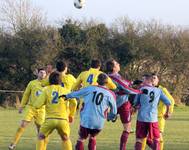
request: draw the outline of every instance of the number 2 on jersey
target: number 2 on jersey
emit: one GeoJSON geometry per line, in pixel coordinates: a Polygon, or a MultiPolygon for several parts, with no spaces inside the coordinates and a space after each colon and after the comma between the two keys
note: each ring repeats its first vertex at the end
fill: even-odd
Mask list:
{"type": "Polygon", "coordinates": [[[53,95],[52,104],[57,104],[58,102],[58,92],[54,91],[53,90],[52,97],[53,95]]]}
{"type": "Polygon", "coordinates": [[[87,82],[90,84],[92,84],[93,80],[93,74],[90,74],[87,79],[87,82]]]}

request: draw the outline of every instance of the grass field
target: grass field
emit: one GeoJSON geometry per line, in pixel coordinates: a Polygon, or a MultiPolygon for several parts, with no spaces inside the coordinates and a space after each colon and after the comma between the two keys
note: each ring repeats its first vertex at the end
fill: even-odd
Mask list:
{"type": "MultiPolygon", "coordinates": [[[[177,107],[171,119],[167,121],[166,128],[165,142],[166,142],[165,146],[165,150],[189,150],[189,107],[177,107]]],[[[22,116],[18,114],[16,110],[4,109],[0,109],[0,150],[7,150],[7,147],[11,140],[21,120],[22,116]]],[[[116,123],[106,123],[104,130],[100,134],[97,138],[97,150],[119,150],[119,137],[122,131],[122,126],[119,119],[116,123]]],[[[26,130],[19,143],[17,146],[17,150],[35,150],[36,134],[33,123],[30,124],[26,130]]],[[[60,140],[55,131],[50,138],[50,141],[48,145],[48,150],[60,150],[60,140]]],[[[76,141],[77,137],[77,132],[79,124],[79,117],[77,114],[74,124],[71,125],[71,139],[74,145],[76,141]]],[[[129,138],[128,145],[128,150],[133,150],[135,139],[135,135],[131,134],[129,138]]],[[[133,127],[135,127],[135,116],[133,122],[133,127]]],[[[87,143],[84,144],[87,145],[87,143]]]]}

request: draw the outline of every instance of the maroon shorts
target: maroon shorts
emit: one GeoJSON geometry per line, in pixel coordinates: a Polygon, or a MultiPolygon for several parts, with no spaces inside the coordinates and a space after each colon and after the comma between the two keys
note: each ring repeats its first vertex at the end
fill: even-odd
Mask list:
{"type": "Polygon", "coordinates": [[[158,122],[145,122],[137,121],[136,128],[136,138],[144,138],[148,136],[150,140],[151,139],[156,139],[160,138],[160,134],[158,124],[158,122]]]}
{"type": "Polygon", "coordinates": [[[131,122],[131,105],[129,101],[128,101],[122,105],[118,108],[118,113],[120,116],[121,121],[123,124],[131,122]]]}
{"type": "Polygon", "coordinates": [[[80,126],[79,133],[80,138],[83,139],[87,139],[87,138],[90,134],[91,137],[95,137],[101,130],[97,129],[91,129],[80,126]]]}

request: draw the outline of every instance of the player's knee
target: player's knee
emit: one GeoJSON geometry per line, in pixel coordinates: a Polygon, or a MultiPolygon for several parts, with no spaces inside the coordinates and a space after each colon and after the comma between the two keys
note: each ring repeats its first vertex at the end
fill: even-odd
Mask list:
{"type": "Polygon", "coordinates": [[[129,133],[130,133],[131,129],[131,124],[129,123],[125,123],[124,125],[123,123],[124,131],[125,131],[129,133]]]}
{"type": "Polygon", "coordinates": [[[154,138],[154,141],[159,142],[160,142],[160,138],[154,138]]]}
{"type": "Polygon", "coordinates": [[[20,127],[25,128],[29,123],[29,122],[22,120],[20,126],[20,127]]]}
{"type": "Polygon", "coordinates": [[[136,144],[137,142],[142,143],[144,143],[142,142],[146,139],[142,138],[144,139],[140,138],[137,138],[136,140],[136,144]]]}
{"type": "Polygon", "coordinates": [[[159,137],[160,142],[163,141],[163,132],[160,132],[160,139],[159,137]]]}
{"type": "Polygon", "coordinates": [[[89,139],[94,140],[96,140],[96,137],[94,136],[90,136],[89,139]]]}
{"type": "Polygon", "coordinates": [[[45,135],[41,133],[39,133],[38,138],[40,140],[41,140],[45,139],[45,135]]]}
{"type": "Polygon", "coordinates": [[[69,136],[65,135],[61,135],[61,139],[64,141],[65,141],[69,140],[69,136]]]}

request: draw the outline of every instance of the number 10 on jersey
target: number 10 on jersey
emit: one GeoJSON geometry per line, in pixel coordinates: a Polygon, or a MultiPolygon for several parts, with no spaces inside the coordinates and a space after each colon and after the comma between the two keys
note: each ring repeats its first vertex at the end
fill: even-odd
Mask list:
{"type": "Polygon", "coordinates": [[[93,94],[92,102],[96,104],[96,105],[100,105],[104,97],[104,94],[100,92],[101,93],[97,93],[97,91],[94,91],[93,94]]]}

